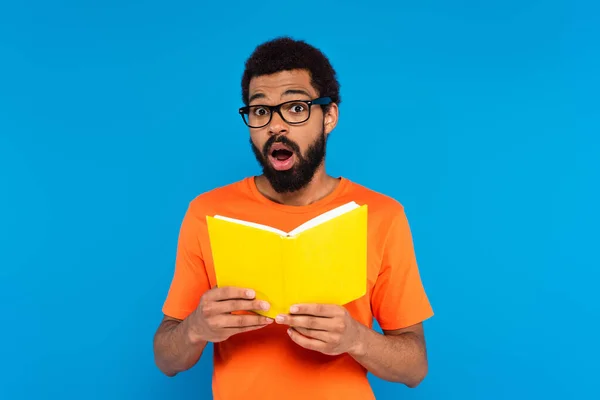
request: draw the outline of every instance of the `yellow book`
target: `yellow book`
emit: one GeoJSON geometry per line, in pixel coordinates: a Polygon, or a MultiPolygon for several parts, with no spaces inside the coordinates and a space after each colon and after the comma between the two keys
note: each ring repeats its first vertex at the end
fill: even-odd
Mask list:
{"type": "Polygon", "coordinates": [[[291,305],[301,303],[314,303],[344,305],[366,294],[367,280],[367,205],[360,206],[353,201],[311,219],[290,232],[286,232],[267,226],[222,216],[207,216],[207,224],[218,287],[233,286],[256,290],[257,299],[269,301],[271,307],[268,311],[254,310],[260,314],[273,318],[282,313],[287,314],[291,305]]]}

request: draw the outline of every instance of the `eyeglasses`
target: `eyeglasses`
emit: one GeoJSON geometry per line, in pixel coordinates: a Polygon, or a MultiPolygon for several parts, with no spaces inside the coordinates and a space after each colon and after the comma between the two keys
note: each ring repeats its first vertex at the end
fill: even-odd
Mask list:
{"type": "Polygon", "coordinates": [[[277,112],[286,123],[291,124],[299,124],[305,122],[310,118],[312,105],[324,105],[328,104],[332,101],[330,97],[323,97],[312,100],[298,100],[288,101],[275,106],[263,105],[254,105],[242,107],[238,110],[245,124],[251,128],[260,128],[266,126],[271,122],[274,112],[277,112]]]}

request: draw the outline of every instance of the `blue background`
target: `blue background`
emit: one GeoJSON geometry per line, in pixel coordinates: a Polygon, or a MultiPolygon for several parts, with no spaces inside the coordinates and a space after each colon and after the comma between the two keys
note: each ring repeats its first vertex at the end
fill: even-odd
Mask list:
{"type": "Polygon", "coordinates": [[[371,378],[379,399],[459,399],[600,398],[597,382],[599,300],[598,211],[600,110],[598,5],[569,1],[474,1],[390,3],[370,2],[368,7],[339,2],[189,2],[107,1],[3,2],[0,13],[0,297],[3,303],[0,336],[0,399],[116,399],[209,398],[212,351],[193,369],[169,380],[153,365],[152,340],[172,273],[179,224],[189,201],[201,192],[259,172],[248,145],[248,133],[236,111],[241,104],[239,83],[246,57],[262,41],[285,34],[304,39],[324,50],[338,71],[342,87],[341,121],[330,142],[328,169],[399,199],[405,206],[412,227],[423,280],[437,315],[426,324],[431,373],[415,390],[371,378]]]}

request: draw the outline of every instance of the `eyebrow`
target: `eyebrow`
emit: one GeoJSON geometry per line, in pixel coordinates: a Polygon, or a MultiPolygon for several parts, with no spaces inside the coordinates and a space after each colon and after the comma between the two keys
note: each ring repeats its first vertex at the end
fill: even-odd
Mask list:
{"type": "Polygon", "coordinates": [[[311,98],[311,96],[307,91],[300,89],[289,89],[282,94],[282,97],[288,95],[295,94],[299,94],[304,95],[310,98],[311,98]]]}
{"type": "Polygon", "coordinates": [[[256,93],[251,96],[248,101],[249,103],[256,99],[265,98],[265,95],[261,93],[256,93]]]}
{"type": "MultiPolygon", "coordinates": [[[[284,92],[281,97],[297,94],[304,95],[309,98],[313,97],[306,91],[301,89],[289,89],[284,92]]],[[[261,99],[267,97],[262,93],[256,93],[251,96],[250,97],[248,101],[249,103],[257,99],[261,99]]]]}

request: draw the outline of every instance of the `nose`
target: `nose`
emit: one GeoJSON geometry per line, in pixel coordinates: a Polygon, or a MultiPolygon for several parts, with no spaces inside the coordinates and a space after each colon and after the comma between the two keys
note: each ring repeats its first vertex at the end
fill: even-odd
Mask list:
{"type": "Polygon", "coordinates": [[[280,113],[274,112],[271,121],[268,126],[268,131],[270,136],[277,135],[286,134],[288,131],[288,126],[279,114],[280,113]]]}

